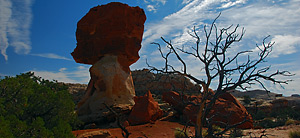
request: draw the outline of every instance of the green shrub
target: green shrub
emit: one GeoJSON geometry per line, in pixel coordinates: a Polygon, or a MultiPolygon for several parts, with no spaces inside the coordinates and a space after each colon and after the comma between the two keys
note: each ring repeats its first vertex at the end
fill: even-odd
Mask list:
{"type": "Polygon", "coordinates": [[[35,137],[74,137],[71,131],[77,127],[80,123],[74,111],[75,104],[74,104],[68,91],[68,87],[55,81],[44,80],[39,77],[34,76],[34,74],[30,72],[22,74],[13,77],[5,77],[4,79],[0,79],[0,127],[1,125],[0,134],[1,136],[5,135],[5,137],[16,137],[20,138],[35,137]]]}
{"type": "Polygon", "coordinates": [[[289,134],[289,138],[300,138],[300,131],[290,131],[289,134]]]}
{"type": "Polygon", "coordinates": [[[188,132],[186,132],[179,128],[175,128],[175,138],[187,138],[188,134],[189,136],[188,132]]]}

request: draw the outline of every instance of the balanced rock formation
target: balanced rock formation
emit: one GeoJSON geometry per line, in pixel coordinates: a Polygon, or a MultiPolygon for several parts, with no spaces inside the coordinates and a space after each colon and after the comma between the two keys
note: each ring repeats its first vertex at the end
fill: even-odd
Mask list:
{"type": "Polygon", "coordinates": [[[101,58],[107,54],[116,55],[118,56],[119,63],[127,67],[136,62],[139,58],[138,51],[140,50],[141,46],[142,37],[144,29],[144,23],[146,19],[145,13],[141,8],[137,7],[131,7],[125,4],[120,3],[116,2],[113,2],[106,5],[98,6],[93,8],[78,22],[76,34],[77,46],[71,54],[77,63],[91,64],[92,65],[99,61],[101,58]]]}
{"type": "MultiPolygon", "coordinates": [[[[212,120],[216,122],[222,122],[227,124],[232,125],[239,123],[245,120],[245,119],[248,120],[236,127],[244,129],[249,128],[253,128],[253,121],[251,116],[247,111],[245,107],[232,95],[229,93],[225,93],[222,95],[217,99],[215,104],[208,116],[208,117],[212,117],[212,120]]],[[[169,91],[171,92],[165,92],[163,95],[163,100],[167,102],[174,107],[175,110],[182,114],[187,121],[192,121],[190,122],[196,123],[197,116],[199,111],[199,106],[196,106],[196,104],[200,105],[201,100],[201,96],[189,96],[183,95],[182,97],[177,93],[173,91],[169,91]],[[195,103],[193,104],[188,104],[189,103],[195,103]],[[183,103],[187,103],[187,104],[183,104],[183,103]]],[[[215,124],[218,125],[222,125],[220,124],[215,124]]]]}
{"type": "Polygon", "coordinates": [[[153,122],[162,117],[163,116],[163,112],[160,108],[158,104],[159,103],[155,101],[150,91],[149,91],[143,96],[138,96],[134,97],[135,105],[134,105],[130,114],[128,118],[129,123],[132,125],[142,124],[146,123],[153,122]]]}
{"type": "Polygon", "coordinates": [[[135,91],[129,66],[134,63],[139,59],[138,51],[140,50],[141,46],[142,37],[144,29],[144,23],[146,19],[144,11],[138,7],[133,7],[117,2],[113,2],[106,5],[103,5],[92,8],[90,10],[78,23],[76,32],[77,46],[71,54],[77,63],[91,64],[90,73],[91,79],[89,83],[84,96],[78,104],[77,108],[78,108],[77,112],[81,121],[88,122],[99,120],[99,118],[103,118],[104,112],[108,112],[104,104],[108,106],[125,105],[130,106],[134,104],[133,98],[135,95],[135,91]]]}

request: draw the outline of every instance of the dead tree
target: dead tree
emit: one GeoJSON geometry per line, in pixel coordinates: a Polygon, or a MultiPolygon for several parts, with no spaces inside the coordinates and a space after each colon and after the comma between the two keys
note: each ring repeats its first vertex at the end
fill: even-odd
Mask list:
{"type": "MultiPolygon", "coordinates": [[[[278,85],[287,84],[290,80],[277,80],[275,76],[290,76],[294,75],[287,71],[277,71],[273,73],[268,73],[271,66],[267,66],[261,67],[261,64],[264,63],[269,54],[271,53],[274,42],[266,42],[266,39],[270,36],[264,38],[261,46],[256,45],[257,49],[259,50],[257,59],[251,59],[249,54],[254,51],[240,51],[233,56],[229,56],[228,53],[233,44],[241,41],[245,33],[244,27],[241,29],[241,33],[236,33],[239,29],[239,25],[234,26],[232,25],[226,28],[218,29],[216,25],[216,20],[220,17],[220,13],[213,21],[210,26],[204,26],[204,42],[196,31],[196,27],[189,33],[191,37],[195,38],[196,42],[196,46],[190,46],[191,51],[185,50],[185,47],[175,47],[171,42],[166,40],[162,36],[161,38],[167,47],[168,51],[167,53],[163,53],[162,46],[158,43],[151,43],[157,45],[162,58],[164,59],[164,67],[160,69],[151,65],[147,62],[148,67],[152,69],[151,70],[169,74],[180,74],[192,80],[203,87],[202,92],[201,90],[202,99],[199,112],[197,116],[196,130],[195,135],[198,138],[202,138],[202,129],[204,124],[210,125],[208,120],[208,115],[219,96],[228,91],[238,88],[245,90],[254,84],[258,84],[267,91],[268,91],[263,82],[264,81],[270,81],[278,85]],[[180,54],[186,54],[193,57],[198,60],[203,65],[203,69],[200,65],[198,70],[204,72],[206,78],[202,78],[200,79],[188,73],[187,68],[187,64],[180,54]],[[176,69],[173,65],[170,64],[169,60],[175,60],[170,58],[170,56],[175,56],[175,58],[181,65],[181,70],[176,69]],[[209,88],[215,79],[218,83],[214,93],[209,92],[209,88]],[[247,59],[242,62],[238,61],[243,54],[247,59]],[[209,98],[210,102],[206,102],[209,98]]],[[[207,137],[215,137],[220,134],[213,134],[211,130],[208,130],[208,134],[207,137]]],[[[238,124],[230,126],[226,126],[226,130],[237,126],[238,124]]],[[[221,132],[225,134],[225,131],[221,132]]]]}

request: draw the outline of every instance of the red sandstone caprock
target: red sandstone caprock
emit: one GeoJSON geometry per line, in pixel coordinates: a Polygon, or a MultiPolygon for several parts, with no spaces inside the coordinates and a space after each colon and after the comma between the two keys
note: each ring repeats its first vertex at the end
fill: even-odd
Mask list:
{"type": "Polygon", "coordinates": [[[98,61],[107,54],[111,55],[115,55],[123,62],[119,62],[124,66],[128,67],[139,59],[138,51],[140,50],[141,44],[144,28],[144,23],[146,19],[145,13],[142,8],[136,7],[131,7],[126,4],[124,4],[117,2],[113,2],[106,5],[103,5],[92,8],[78,23],[76,32],[77,46],[71,54],[77,63],[91,64],[92,65],[98,61]]]}

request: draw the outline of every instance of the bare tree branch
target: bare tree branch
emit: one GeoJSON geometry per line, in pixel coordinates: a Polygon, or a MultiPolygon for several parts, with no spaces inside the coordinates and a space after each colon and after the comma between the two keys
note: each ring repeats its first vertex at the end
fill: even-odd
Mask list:
{"type": "MultiPolygon", "coordinates": [[[[238,52],[233,56],[229,56],[228,53],[229,49],[236,43],[241,41],[246,31],[238,25],[235,26],[231,25],[226,28],[218,29],[216,22],[220,16],[221,12],[212,22],[210,26],[204,25],[204,42],[201,46],[201,38],[197,31],[195,26],[191,32],[188,32],[191,37],[195,38],[196,46],[190,46],[191,51],[186,50],[185,47],[179,48],[175,47],[171,42],[166,40],[162,36],[161,38],[164,43],[167,44],[168,52],[164,55],[160,43],[151,43],[157,45],[162,58],[164,59],[164,66],[161,70],[151,65],[146,61],[146,63],[151,70],[168,74],[180,74],[192,80],[203,87],[202,96],[196,127],[196,137],[201,137],[203,124],[207,123],[207,117],[219,96],[228,91],[240,88],[246,90],[254,84],[258,84],[267,91],[267,89],[262,81],[267,81],[275,83],[273,84],[278,84],[283,87],[282,84],[287,84],[292,80],[279,80],[275,78],[278,76],[284,76],[289,77],[295,75],[287,71],[277,71],[271,74],[267,74],[272,66],[261,66],[262,63],[266,62],[266,59],[272,51],[272,48],[275,42],[266,42],[270,35],[264,38],[260,46],[256,45],[256,47],[258,52],[257,59],[251,59],[249,54],[243,62],[239,62],[240,56],[252,53],[257,50],[251,51],[247,50],[238,52]],[[197,77],[193,76],[187,72],[187,65],[183,58],[179,53],[180,53],[195,57],[203,65],[203,69],[199,71],[205,74],[206,78],[202,79],[198,79],[197,77]],[[168,62],[171,60],[175,60],[170,58],[173,54],[181,64],[182,70],[178,70],[168,62]],[[218,81],[217,87],[213,96],[209,91],[209,89],[213,80],[218,81]],[[210,102],[205,102],[210,99],[210,102]],[[233,76],[237,74],[238,72],[238,76],[233,76]]],[[[227,127],[233,127],[240,124],[238,124],[227,127]]]]}

